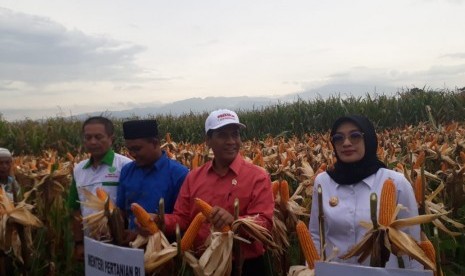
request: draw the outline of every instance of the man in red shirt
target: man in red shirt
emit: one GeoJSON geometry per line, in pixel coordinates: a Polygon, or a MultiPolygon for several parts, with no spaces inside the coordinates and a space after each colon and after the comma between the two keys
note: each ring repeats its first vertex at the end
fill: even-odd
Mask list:
{"type": "MultiPolygon", "coordinates": [[[[234,219],[233,215],[234,211],[233,206],[235,198],[239,198],[240,217],[251,217],[259,224],[270,230],[273,224],[272,220],[274,204],[271,188],[271,182],[268,173],[263,169],[245,161],[239,153],[241,145],[240,130],[246,127],[240,122],[237,114],[233,111],[223,109],[211,112],[205,123],[206,141],[207,146],[211,148],[214,154],[214,159],[189,173],[182,186],[178,197],[176,201],[173,214],[165,215],[166,234],[170,235],[175,233],[176,222],[182,230],[186,230],[192,220],[200,210],[195,203],[195,198],[200,198],[213,206],[213,212],[208,220],[212,224],[205,223],[201,229],[194,245],[196,249],[202,246],[209,235],[211,224],[217,229],[221,229],[224,225],[231,225],[234,219]]],[[[263,275],[266,268],[263,258],[264,250],[263,246],[259,241],[255,241],[250,244],[240,244],[244,260],[242,275],[263,275]]]]}

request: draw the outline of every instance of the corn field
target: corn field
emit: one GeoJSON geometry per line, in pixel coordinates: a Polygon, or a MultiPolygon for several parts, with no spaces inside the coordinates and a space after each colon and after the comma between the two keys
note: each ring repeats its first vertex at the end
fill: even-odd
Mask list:
{"type": "MultiPolygon", "coordinates": [[[[295,230],[303,225],[307,225],[311,202],[311,193],[316,175],[334,164],[333,149],[330,142],[328,129],[337,117],[348,114],[363,114],[372,120],[377,127],[379,144],[378,156],[390,168],[404,174],[414,188],[420,214],[448,214],[438,216],[431,222],[422,224],[422,230],[435,248],[437,267],[447,275],[465,275],[465,90],[447,91],[425,91],[421,89],[412,89],[391,97],[383,96],[353,98],[333,97],[326,100],[302,101],[280,104],[258,110],[238,112],[241,120],[247,127],[242,134],[243,145],[240,153],[249,161],[264,168],[270,173],[276,202],[275,227],[272,241],[262,236],[263,244],[268,243],[268,257],[270,269],[276,275],[287,275],[291,267],[311,262],[311,254],[301,248],[308,244],[295,230]]],[[[14,152],[14,175],[22,189],[20,200],[14,204],[0,202],[0,222],[4,223],[12,212],[22,212],[20,218],[7,221],[15,230],[0,232],[0,259],[12,258],[16,275],[83,275],[82,265],[72,260],[72,240],[69,222],[69,211],[64,202],[68,193],[73,165],[87,156],[81,146],[81,121],[74,118],[51,118],[40,121],[26,120],[9,123],[0,117],[0,147],[6,147],[14,152]],[[5,240],[11,240],[11,246],[16,250],[6,250],[5,240]]],[[[162,146],[169,156],[190,168],[198,167],[211,158],[211,154],[203,142],[203,132],[204,121],[208,114],[187,114],[182,116],[156,116],[162,136],[162,146]]],[[[125,153],[122,138],[122,119],[114,119],[116,130],[116,140],[114,144],[116,151],[125,153]]],[[[176,255],[177,249],[169,254],[176,255]]]]}

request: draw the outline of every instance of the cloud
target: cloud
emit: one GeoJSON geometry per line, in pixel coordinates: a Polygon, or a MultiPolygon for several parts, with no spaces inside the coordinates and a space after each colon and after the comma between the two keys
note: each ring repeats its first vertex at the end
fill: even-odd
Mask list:
{"type": "Polygon", "coordinates": [[[440,57],[442,58],[446,58],[461,59],[465,59],[465,52],[460,52],[462,53],[455,53],[447,54],[440,57]]]}
{"type": "Polygon", "coordinates": [[[102,36],[88,35],[78,30],[70,30],[61,25],[46,18],[20,13],[16,13],[8,9],[0,8],[0,81],[14,81],[37,85],[59,82],[90,81],[124,81],[133,80],[143,73],[143,69],[136,65],[135,56],[144,51],[144,47],[102,36]]]}
{"type": "MultiPolygon", "coordinates": [[[[367,93],[376,93],[391,94],[406,88],[419,87],[427,87],[433,89],[439,89],[446,88],[451,90],[465,86],[465,64],[460,64],[456,65],[436,65],[424,70],[413,71],[409,71],[394,69],[379,68],[359,67],[354,67],[348,70],[342,71],[329,75],[325,79],[314,81],[301,81],[302,92],[297,93],[301,96],[306,97],[314,97],[318,95],[325,97],[332,95],[343,94],[358,96],[363,96],[367,93]]],[[[292,96],[287,98],[293,99],[292,96]]]]}

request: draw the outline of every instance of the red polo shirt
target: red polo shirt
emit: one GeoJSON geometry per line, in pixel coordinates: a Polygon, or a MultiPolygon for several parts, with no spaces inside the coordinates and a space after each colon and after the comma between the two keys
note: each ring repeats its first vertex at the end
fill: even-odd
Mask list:
{"type": "MultiPolygon", "coordinates": [[[[199,168],[192,171],[188,174],[180,190],[179,195],[176,201],[173,214],[165,214],[166,233],[172,236],[175,232],[176,223],[178,223],[182,231],[185,231],[195,216],[200,210],[195,203],[195,198],[199,198],[207,202],[212,206],[218,206],[223,208],[232,214],[234,213],[233,204],[236,197],[239,198],[240,216],[254,216],[257,223],[270,230],[273,224],[272,220],[274,205],[271,187],[271,182],[268,173],[261,168],[245,161],[239,153],[233,162],[232,162],[226,175],[221,176],[215,172],[212,166],[212,161],[208,162],[199,168]]],[[[264,253],[264,249],[261,243],[255,241],[250,245],[242,243],[242,249],[245,259],[258,257],[264,253]]],[[[194,244],[195,248],[202,246],[210,233],[210,223],[205,223],[200,230],[194,244]]]]}

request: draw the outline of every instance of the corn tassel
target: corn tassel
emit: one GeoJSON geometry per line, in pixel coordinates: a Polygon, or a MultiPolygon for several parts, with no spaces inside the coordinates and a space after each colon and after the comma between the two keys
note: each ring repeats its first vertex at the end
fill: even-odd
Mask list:
{"type": "Polygon", "coordinates": [[[381,225],[388,226],[391,222],[393,220],[393,216],[397,205],[396,192],[396,187],[392,179],[388,178],[384,183],[382,189],[380,199],[379,218],[378,220],[381,225]]]}
{"type": "Polygon", "coordinates": [[[153,220],[151,220],[150,214],[146,212],[146,210],[138,204],[136,203],[132,203],[131,206],[131,210],[137,219],[138,223],[149,230],[148,231],[152,234],[154,234],[159,231],[159,230],[156,224],[153,220]]]}
{"type": "Polygon", "coordinates": [[[320,258],[316,249],[316,248],[305,223],[299,220],[297,223],[296,227],[296,231],[302,251],[306,260],[309,269],[314,269],[315,261],[321,260],[320,259],[320,258]]]}
{"type": "MultiPolygon", "coordinates": [[[[210,219],[212,211],[213,208],[206,202],[201,199],[197,198],[195,200],[196,203],[199,207],[201,211],[204,215],[206,218],[210,219]]],[[[231,230],[230,226],[226,225],[221,230],[221,232],[227,232],[231,230]]]]}
{"type": "Polygon", "coordinates": [[[103,188],[99,187],[96,190],[96,194],[99,199],[103,201],[106,201],[108,197],[109,203],[109,210],[112,211],[114,210],[115,206],[111,199],[109,197],[107,193],[103,188]]]}
{"type": "Polygon", "coordinates": [[[202,214],[204,213],[199,212],[195,217],[189,226],[182,238],[181,243],[181,249],[183,252],[189,250],[192,246],[195,239],[203,223],[206,219],[206,217],[202,214]]]}

